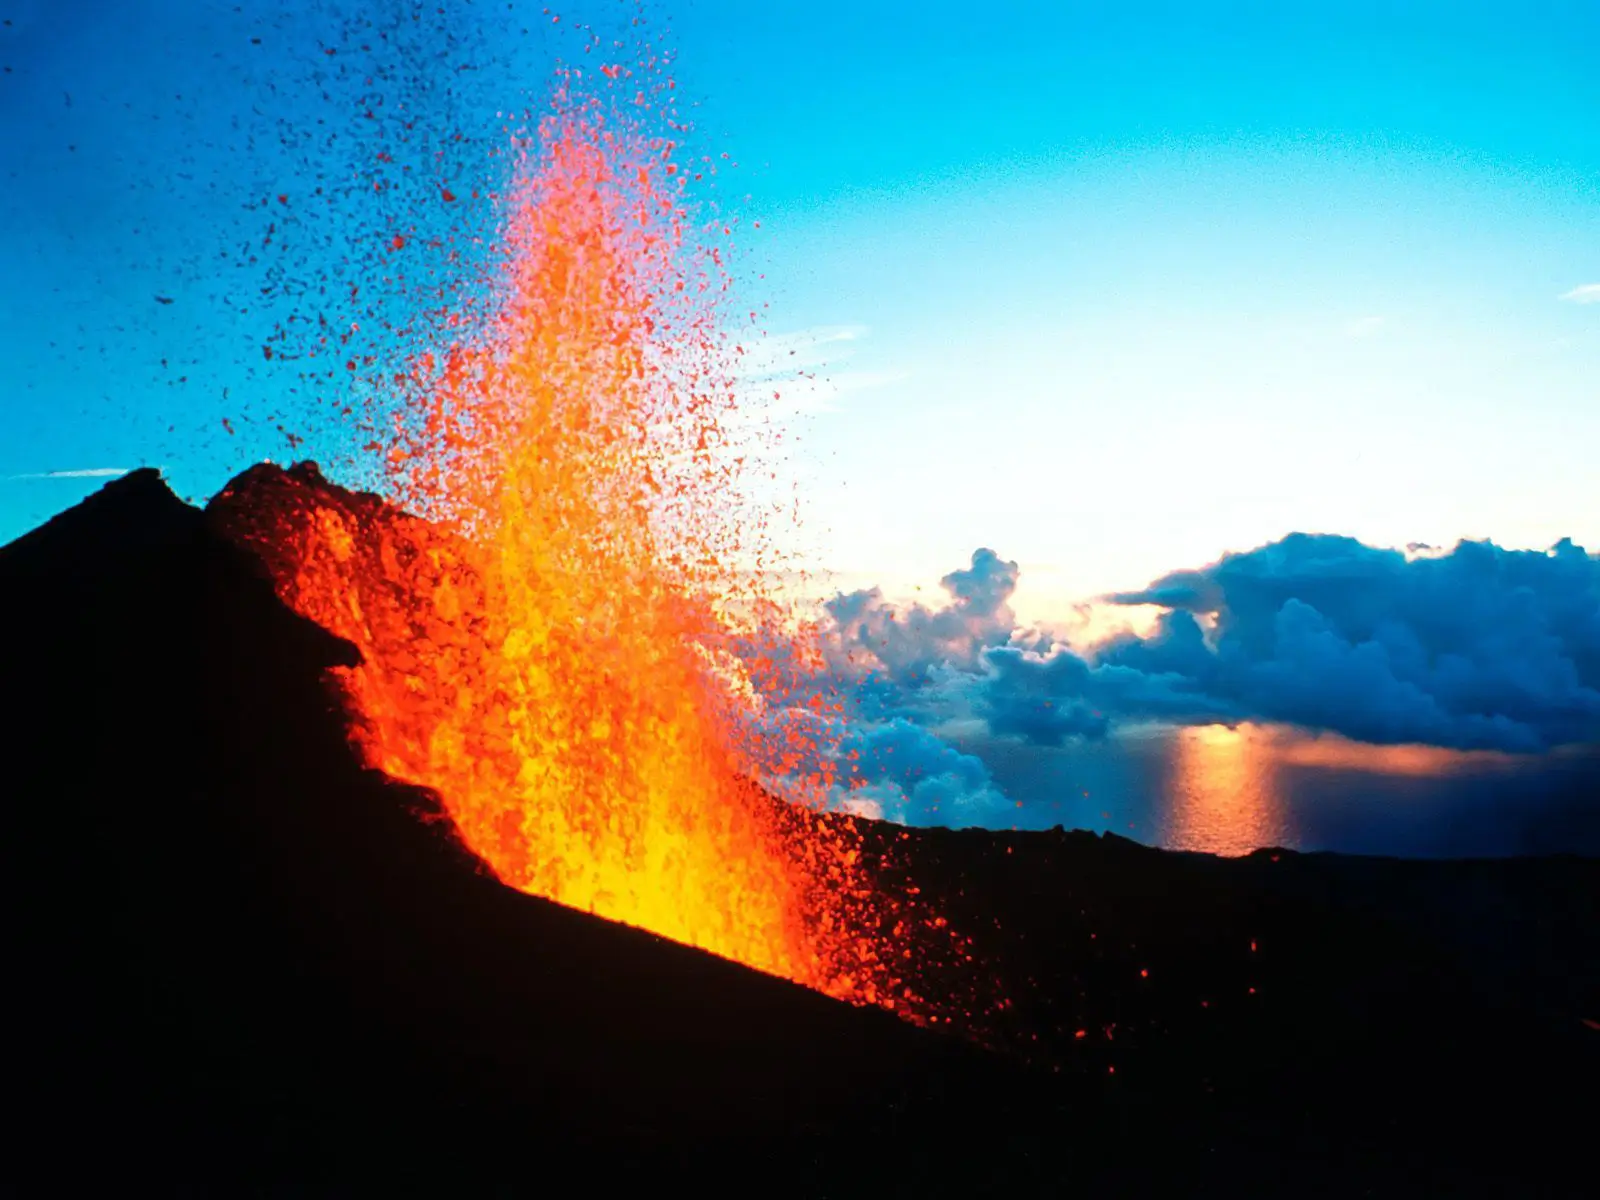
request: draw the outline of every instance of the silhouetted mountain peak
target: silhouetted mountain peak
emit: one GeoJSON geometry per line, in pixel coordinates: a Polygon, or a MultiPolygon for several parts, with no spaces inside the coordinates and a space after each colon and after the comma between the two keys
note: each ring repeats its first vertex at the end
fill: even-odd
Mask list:
{"type": "Polygon", "coordinates": [[[0,571],[29,571],[48,567],[57,570],[79,567],[103,567],[107,561],[136,556],[183,537],[195,535],[204,523],[200,512],[177,498],[158,469],[144,467],[112,481],[80,503],[0,549],[0,571]]]}

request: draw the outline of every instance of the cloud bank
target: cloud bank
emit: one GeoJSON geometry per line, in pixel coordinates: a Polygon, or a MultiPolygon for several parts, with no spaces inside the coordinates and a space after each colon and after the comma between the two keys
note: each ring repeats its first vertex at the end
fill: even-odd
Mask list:
{"type": "MultiPolygon", "coordinates": [[[[1566,539],[1548,552],[1507,550],[1488,542],[1462,542],[1448,554],[1416,557],[1337,536],[1296,534],[1248,553],[1232,554],[1201,570],[1175,572],[1136,592],[1111,597],[1118,604],[1156,604],[1168,610],[1148,638],[1120,637],[1097,650],[1094,665],[1065,694],[1099,699],[1119,712],[1189,721],[1250,719],[1281,722],[1379,744],[1418,743],[1454,748],[1533,752],[1600,739],[1600,561],[1566,539]]],[[[1048,672],[1049,663],[1031,662],[1014,670],[1048,672]]]]}
{"type": "Polygon", "coordinates": [[[1020,580],[1018,566],[986,548],[941,581],[949,599],[941,607],[892,603],[876,588],[837,595],[824,606],[821,662],[761,692],[781,719],[837,722],[822,739],[839,774],[838,805],[914,824],[1007,824],[1010,805],[980,759],[954,749],[939,734],[954,728],[1040,745],[1104,738],[1123,723],[1277,723],[1375,744],[1424,744],[1453,749],[1537,753],[1564,745],[1600,742],[1600,559],[1566,539],[1547,552],[1507,550],[1489,542],[1463,542],[1447,552],[1417,544],[1405,551],[1371,547],[1345,536],[1296,534],[1200,568],[1171,572],[1141,589],[1104,598],[1113,605],[1152,605],[1164,610],[1148,634],[1120,633],[1090,648],[1074,648],[1039,630],[1019,628],[1008,603],[1020,580]],[[840,716],[816,716],[819,697],[837,705],[840,716]]]}

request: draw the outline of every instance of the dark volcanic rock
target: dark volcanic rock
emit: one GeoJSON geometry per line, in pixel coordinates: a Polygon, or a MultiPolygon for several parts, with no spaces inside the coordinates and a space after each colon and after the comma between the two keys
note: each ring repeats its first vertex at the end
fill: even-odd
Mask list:
{"type": "Polygon", "coordinates": [[[58,1192],[96,1176],[223,1192],[430,1179],[434,1191],[539,1191],[573,1170],[601,1189],[625,1181],[816,1195],[1060,1191],[1263,1194],[1586,1194],[1583,1166],[1599,1040],[1595,863],[1573,860],[1421,864],[1268,853],[1232,863],[1089,836],[869,829],[886,883],[920,886],[923,901],[972,937],[975,964],[931,962],[934,985],[1010,1001],[982,1032],[1011,1053],[989,1054],[673,944],[504,889],[456,839],[435,797],[359,767],[322,674],[354,651],[279,605],[259,563],[172,496],[153,473],[137,473],[0,552],[0,676],[9,715],[0,739],[6,832],[9,1112],[3,1177],[58,1192]]]}

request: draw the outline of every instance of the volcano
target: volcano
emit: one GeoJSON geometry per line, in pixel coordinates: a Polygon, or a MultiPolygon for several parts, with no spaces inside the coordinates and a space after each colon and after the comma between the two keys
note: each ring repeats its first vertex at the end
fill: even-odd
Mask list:
{"type": "Polygon", "coordinates": [[[1263,851],[1238,861],[1156,851],[1107,835],[924,830],[807,813],[852,842],[874,887],[966,939],[907,943],[916,988],[952,1015],[921,1028],[876,1003],[840,1000],[765,971],[509,887],[463,835],[444,798],[367,763],[352,740],[350,699],[329,681],[361,665],[359,649],[283,603],[272,535],[308,496],[387,519],[381,500],[344,493],[312,471],[256,467],[205,511],[180,503],[154,471],[135,472],[0,551],[8,915],[7,1181],[22,1192],[135,1181],[201,1192],[346,1190],[405,1184],[442,1192],[536,1191],[565,1179],[814,1195],[1139,1193],[1588,1195],[1589,1090],[1600,1066],[1600,864],[1576,858],[1420,863],[1263,851]]]}

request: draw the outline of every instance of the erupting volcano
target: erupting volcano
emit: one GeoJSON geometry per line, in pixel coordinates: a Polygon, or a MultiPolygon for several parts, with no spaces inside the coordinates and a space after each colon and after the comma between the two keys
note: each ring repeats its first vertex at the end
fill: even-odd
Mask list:
{"type": "MultiPolygon", "coordinates": [[[[605,1193],[757,1189],[765,1195],[1588,1195],[1600,1042],[1600,866],[1569,847],[1600,845],[1595,756],[1549,752],[1550,788],[1497,811],[1521,765],[1425,794],[1363,769],[1377,749],[1345,738],[1524,736],[1593,731],[1585,655],[1600,649],[1596,562],[1568,539],[1546,554],[1463,541],[1451,555],[1381,549],[1330,532],[1224,549],[1290,510],[1272,454],[1233,435],[1272,402],[1293,433],[1293,378],[1256,353],[1290,324],[1171,321],[1173,295],[1217,296],[1215,261],[1269,264],[1232,282],[1284,301],[1313,401],[1352,363],[1438,390],[1432,340],[1324,338],[1332,278],[1242,201],[1211,254],[1218,175],[1314,220],[1351,162],[1292,195],[1281,156],[1204,143],[1210,115],[1249,107],[1246,64],[1228,55],[1209,111],[1203,69],[1164,99],[1149,66],[1220,61],[1190,22],[1005,21],[986,49],[965,13],[685,13],[729,134],[772,163],[762,202],[794,222],[770,261],[794,324],[765,344],[748,237],[719,200],[737,165],[679,118],[662,35],[645,0],[548,8],[394,0],[124,4],[12,6],[0,28],[0,103],[27,135],[0,140],[8,176],[7,440],[0,447],[0,527],[35,507],[43,523],[0,545],[0,795],[6,800],[7,1191],[100,1194],[142,1178],[183,1194],[499,1194],[566,1177],[605,1193]],[[1110,520],[1126,498],[1222,554],[1211,566],[1121,581],[1073,619],[1026,621],[1011,607],[1022,567],[987,550],[941,580],[948,605],[894,600],[895,577],[983,518],[1000,539],[1052,538],[1064,582],[1127,569],[1142,527],[1110,520]],[[774,364],[827,362],[828,322],[871,318],[902,331],[837,363],[836,392],[911,375],[823,427],[844,471],[813,490],[803,539],[774,364]],[[875,585],[802,609],[790,584],[808,560],[872,570],[875,585]],[[1501,845],[1507,858],[1433,860],[1303,851],[1344,830],[1365,847],[1501,845]],[[1242,409],[1196,422],[1195,341],[1224,376],[1235,344],[1242,409]],[[1310,721],[1197,757],[1187,722],[1310,721]],[[1153,847],[1095,826],[1193,846],[1193,816],[1244,830],[1225,856],[1153,847]],[[1312,804],[1288,847],[1277,790],[1299,772],[1312,804]],[[567,65],[532,115],[507,113],[560,54],[567,65]],[[1107,610],[1155,615],[1085,647],[1107,610]],[[1166,344],[1170,378],[1122,369],[1166,344]],[[1194,480],[1239,477],[1209,511],[1194,480]],[[1311,272],[1298,319],[1283,263],[1311,272]],[[1143,427],[1184,435],[1169,462],[1143,427]]],[[[1322,22],[1306,44],[1262,43],[1316,85],[1322,22]]],[[[1314,139],[1317,151],[1366,143],[1348,128],[1314,139]]]]}
{"type": "MultiPolygon", "coordinates": [[[[843,998],[905,1009],[911,993],[890,973],[875,900],[845,826],[781,812],[752,782],[822,760],[799,732],[764,733],[750,675],[804,659],[803,635],[786,636],[782,659],[748,664],[720,649],[739,624],[776,611],[761,582],[769,550],[740,483],[761,447],[740,445],[735,364],[742,350],[723,333],[728,279],[714,233],[699,241],[673,141],[646,133],[647,92],[620,103],[630,72],[606,67],[599,93],[580,98],[571,74],[527,145],[500,205],[501,239],[484,305],[451,315],[458,341],[416,361],[386,397],[395,432],[381,452],[392,503],[326,488],[315,474],[246,476],[213,504],[228,529],[263,554],[287,603],[359,647],[365,663],[342,675],[365,759],[395,777],[437,789],[465,840],[507,884],[714,952],[843,998]]],[[[832,782],[821,768],[798,791],[820,798],[832,782]]]]}

